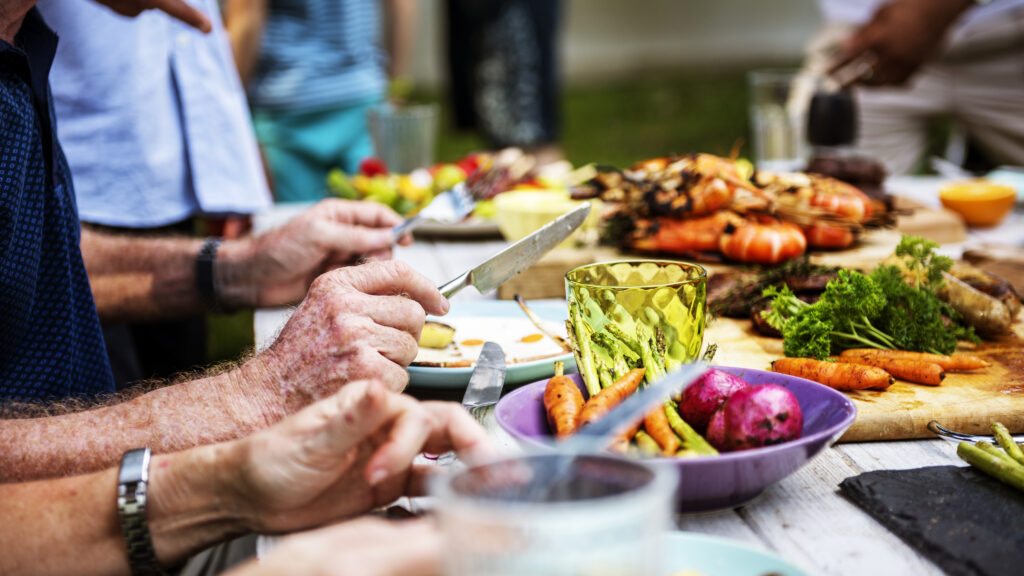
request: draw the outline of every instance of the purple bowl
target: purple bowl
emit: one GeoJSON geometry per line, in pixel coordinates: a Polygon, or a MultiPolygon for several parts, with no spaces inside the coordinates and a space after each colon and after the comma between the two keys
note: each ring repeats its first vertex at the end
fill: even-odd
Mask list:
{"type": "MultiPolygon", "coordinates": [[[[801,437],[792,441],[760,448],[689,459],[657,458],[657,462],[678,467],[680,480],[676,495],[678,511],[683,512],[698,512],[739,506],[752,500],[770,485],[796,471],[822,450],[836,441],[855,420],[856,407],[845,395],[823,385],[804,379],[762,370],[718,366],[718,368],[742,378],[752,385],[777,384],[790,390],[798,399],[804,419],[801,437]]],[[[498,424],[526,449],[549,449],[554,445],[543,407],[544,380],[526,385],[508,394],[497,403],[495,413],[498,424]]],[[[578,386],[586,393],[579,375],[572,375],[578,386]]]]}

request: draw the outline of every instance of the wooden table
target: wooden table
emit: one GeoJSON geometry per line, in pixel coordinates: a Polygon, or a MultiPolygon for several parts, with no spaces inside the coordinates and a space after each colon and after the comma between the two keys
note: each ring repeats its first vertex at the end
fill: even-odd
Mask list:
{"type": "MultiPolygon", "coordinates": [[[[834,575],[893,574],[943,574],[940,569],[920,555],[868,515],[839,494],[838,485],[843,479],[873,470],[911,468],[938,465],[964,465],[955,454],[955,445],[942,440],[922,440],[840,444],[824,451],[802,469],[769,488],[754,501],[737,509],[676,517],[678,529],[726,537],[774,552],[811,574],[834,575]]],[[[394,257],[405,261],[438,284],[448,280],[501,249],[506,243],[498,240],[460,242],[419,240],[412,246],[398,248],[394,257]]],[[[255,336],[258,348],[268,346],[288,317],[289,310],[260,310],[255,313],[255,336]]],[[[488,414],[483,423],[499,445],[508,450],[518,450],[513,440],[497,427],[492,414],[488,414]]],[[[256,219],[256,230],[265,229],[288,217],[293,211],[277,210],[256,219]]],[[[494,297],[466,289],[453,298],[453,307],[461,300],[494,297]]],[[[440,394],[456,400],[461,399],[461,391],[454,395],[440,394]]]]}

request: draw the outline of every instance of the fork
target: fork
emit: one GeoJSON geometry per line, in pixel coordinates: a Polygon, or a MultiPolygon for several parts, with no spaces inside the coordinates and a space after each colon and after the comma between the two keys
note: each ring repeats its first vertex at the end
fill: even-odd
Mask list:
{"type": "MultiPolygon", "coordinates": [[[[948,441],[957,443],[963,441],[970,442],[985,441],[991,443],[995,443],[994,436],[974,435],[962,433],[950,430],[942,426],[937,421],[933,420],[927,424],[927,429],[940,437],[948,441]]],[[[1024,435],[1012,436],[1013,441],[1019,443],[1024,442],[1024,435]]]]}
{"type": "Polygon", "coordinates": [[[524,154],[521,150],[510,148],[499,152],[486,168],[477,168],[463,181],[433,198],[426,207],[400,224],[393,228],[395,240],[411,231],[426,219],[431,219],[444,223],[457,223],[470,214],[479,200],[489,199],[523,177],[534,167],[536,160],[533,156],[524,154]]]}
{"type": "Polygon", "coordinates": [[[392,229],[396,240],[405,234],[410,232],[425,220],[430,219],[446,223],[456,223],[470,214],[476,205],[476,198],[464,181],[434,197],[427,206],[392,229]]]}

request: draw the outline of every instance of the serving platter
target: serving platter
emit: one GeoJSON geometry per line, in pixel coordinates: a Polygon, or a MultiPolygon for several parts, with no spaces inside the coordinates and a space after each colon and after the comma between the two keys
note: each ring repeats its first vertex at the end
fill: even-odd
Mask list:
{"type": "MultiPolygon", "coordinates": [[[[496,342],[503,347],[507,357],[530,358],[529,347],[518,342],[526,326],[532,334],[537,332],[518,305],[514,301],[481,300],[477,301],[460,301],[453,305],[448,315],[442,317],[428,316],[427,320],[445,323],[457,328],[455,338],[457,342],[467,337],[482,341],[487,340],[496,342]],[[460,327],[476,330],[472,333],[460,334],[460,327]]],[[[418,365],[414,364],[407,369],[410,375],[410,386],[423,388],[450,389],[466,388],[474,366],[445,367],[418,365]]],[[[506,386],[526,383],[553,376],[554,361],[564,361],[566,373],[577,370],[572,353],[557,353],[543,358],[508,362],[505,379],[506,386]]],[[[539,317],[548,322],[551,328],[560,330],[564,336],[564,323],[567,317],[567,309],[564,303],[531,302],[530,307],[539,317]]],[[[545,341],[535,343],[542,346],[545,352],[552,351],[552,343],[545,341]]]]}

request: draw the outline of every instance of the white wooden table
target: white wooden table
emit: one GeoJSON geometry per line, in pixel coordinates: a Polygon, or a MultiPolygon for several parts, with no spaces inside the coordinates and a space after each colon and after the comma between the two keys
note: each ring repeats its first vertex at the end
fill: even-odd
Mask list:
{"type": "MultiPolygon", "coordinates": [[[[679,529],[726,537],[772,551],[811,574],[818,575],[912,574],[917,575],[943,574],[940,569],[909,547],[875,520],[840,495],[838,485],[843,479],[873,470],[912,468],[936,465],[965,465],[956,457],[954,444],[939,439],[850,444],[840,444],[824,451],[802,469],[770,487],[757,499],[737,509],[676,517],[679,529]]],[[[502,241],[452,242],[418,240],[413,246],[397,248],[395,257],[405,261],[438,285],[491,256],[507,244],[502,241]]],[[[288,318],[289,310],[258,310],[255,315],[255,337],[258,348],[268,346],[288,318]]],[[[278,209],[255,220],[255,228],[259,231],[275,225],[288,217],[293,211],[278,209]]],[[[512,439],[497,427],[491,414],[483,421],[499,445],[508,450],[517,450],[512,439]]],[[[468,287],[453,298],[452,305],[467,299],[494,298],[493,294],[481,295],[468,287]]],[[[1021,214],[1017,212],[1012,231],[1019,235],[1021,214]]]]}

